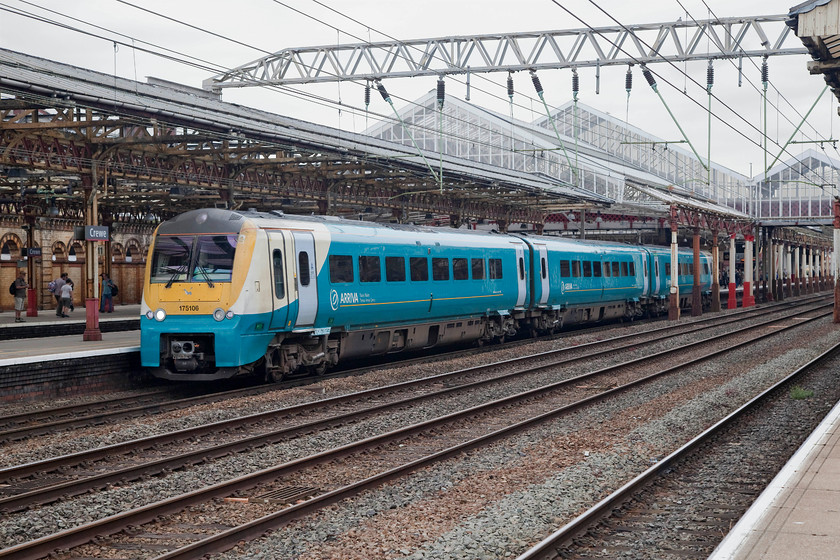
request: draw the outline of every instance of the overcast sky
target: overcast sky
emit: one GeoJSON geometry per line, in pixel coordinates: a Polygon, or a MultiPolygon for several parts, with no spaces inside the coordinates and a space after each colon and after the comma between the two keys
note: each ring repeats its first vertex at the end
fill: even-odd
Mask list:
{"type": "MultiPolygon", "coordinates": [[[[292,47],[477,34],[574,29],[617,25],[596,4],[622,24],[659,23],[681,19],[787,14],[792,3],[773,0],[652,0],[647,2],[563,0],[563,9],[551,0],[316,0],[243,0],[236,2],[213,0],[73,0],[39,0],[35,2],[0,0],[0,47],[141,81],[148,75],[197,87],[214,72],[177,61],[191,56],[217,68],[234,68],[268,53],[292,47]],[[157,50],[172,49],[173,61],[124,46],[114,47],[114,39],[157,50]],[[64,24],[68,29],[21,15],[17,11],[64,24]],[[168,16],[172,20],[141,10],[137,6],[168,16]]],[[[712,160],[745,175],[759,174],[764,160],[761,135],[760,59],[753,64],[745,60],[743,87],[738,87],[738,69],[729,62],[716,61],[712,132],[712,160]],[[731,123],[741,134],[724,124],[731,123]]],[[[355,132],[366,129],[362,86],[350,83],[297,86],[305,99],[259,88],[225,90],[222,99],[355,132]],[[316,98],[342,102],[344,108],[317,102],[316,98]]],[[[595,93],[594,69],[580,69],[580,102],[622,118],[664,140],[679,140],[682,136],[658,98],[636,69],[628,108],[624,82],[625,66],[601,69],[600,95],[595,93]]],[[[825,85],[821,76],[810,76],[806,69],[807,55],[770,58],[769,128],[771,161],[806,113],[825,85]]],[[[679,65],[700,87],[675,69],[660,63],[651,68],[661,75],[660,91],[701,156],[706,157],[707,141],[706,62],[679,65]]],[[[472,76],[471,101],[507,115],[506,73],[472,76]]],[[[796,140],[831,139],[838,118],[834,98],[826,92],[796,140]]],[[[516,104],[514,116],[528,122],[543,114],[527,72],[515,74],[516,104]]],[[[571,71],[541,70],[540,76],[549,106],[560,106],[571,99],[571,71]]],[[[399,106],[435,88],[436,77],[387,80],[387,89],[399,106]]],[[[840,160],[840,153],[832,144],[797,144],[789,149],[794,155],[812,147],[840,160]]],[[[447,96],[464,97],[466,90],[462,77],[447,78],[447,96]]],[[[367,123],[372,124],[375,113],[390,115],[390,108],[374,94],[367,123]]],[[[798,39],[787,46],[802,46],[798,39]]]]}

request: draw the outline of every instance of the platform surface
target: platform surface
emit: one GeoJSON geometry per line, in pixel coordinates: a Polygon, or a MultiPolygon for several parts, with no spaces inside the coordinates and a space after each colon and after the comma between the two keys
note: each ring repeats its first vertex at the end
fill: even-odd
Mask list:
{"type": "Polygon", "coordinates": [[[838,403],[775,478],[712,554],[709,560],[827,560],[840,558],[840,403],[838,403]]]}
{"type": "MultiPolygon", "coordinates": [[[[55,334],[47,337],[6,340],[0,341],[0,367],[17,364],[38,362],[58,359],[77,358],[98,355],[139,351],[140,343],[140,330],[116,332],[103,332],[101,341],[84,341],[82,335],[64,335],[62,327],[70,323],[85,323],[85,308],[77,307],[68,318],[58,318],[53,310],[40,311],[38,317],[24,317],[25,323],[14,323],[14,311],[5,311],[0,314],[0,329],[22,328],[33,324],[54,326],[55,334]]],[[[112,321],[122,321],[139,318],[140,305],[116,305],[113,313],[100,314],[100,324],[112,321]]]]}

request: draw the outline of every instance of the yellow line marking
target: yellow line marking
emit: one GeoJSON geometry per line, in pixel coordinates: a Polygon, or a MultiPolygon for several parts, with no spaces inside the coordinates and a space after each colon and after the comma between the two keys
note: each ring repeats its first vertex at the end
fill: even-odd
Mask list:
{"type": "Polygon", "coordinates": [[[366,306],[399,304],[412,303],[423,303],[431,301],[444,301],[453,300],[472,299],[483,298],[500,297],[504,294],[489,294],[491,295],[468,296],[445,298],[432,298],[416,300],[397,301],[389,302],[376,302],[353,304],[340,304],[338,308],[345,307],[366,306]]]}

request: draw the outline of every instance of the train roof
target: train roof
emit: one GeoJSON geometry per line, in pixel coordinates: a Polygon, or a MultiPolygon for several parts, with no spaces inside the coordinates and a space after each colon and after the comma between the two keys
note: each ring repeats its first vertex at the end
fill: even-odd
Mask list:
{"type": "MultiPolygon", "coordinates": [[[[240,211],[212,208],[188,211],[162,223],[158,229],[158,235],[193,234],[237,234],[246,223],[250,222],[258,228],[267,229],[300,227],[342,232],[360,237],[385,236],[390,232],[397,238],[409,238],[419,241],[418,237],[432,236],[442,241],[449,236],[461,237],[470,236],[477,245],[507,246],[514,240],[521,242],[534,242],[574,252],[602,252],[606,250],[631,252],[639,250],[642,246],[611,241],[583,240],[552,236],[545,236],[517,233],[503,234],[481,230],[457,229],[406,224],[379,223],[344,219],[340,217],[316,215],[307,216],[297,215],[287,215],[281,212],[240,211]]],[[[670,247],[658,246],[644,246],[649,249],[657,251],[669,251],[670,247]]],[[[692,250],[680,247],[680,253],[692,250]]]]}

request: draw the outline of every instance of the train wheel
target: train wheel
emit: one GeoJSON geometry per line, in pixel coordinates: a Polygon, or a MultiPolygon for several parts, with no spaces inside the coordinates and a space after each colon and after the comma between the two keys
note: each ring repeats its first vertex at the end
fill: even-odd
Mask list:
{"type": "Polygon", "coordinates": [[[327,363],[321,363],[317,365],[310,366],[310,371],[311,375],[317,376],[321,376],[325,374],[327,370],[327,363]]]}
{"type": "Polygon", "coordinates": [[[265,381],[269,383],[277,383],[283,380],[285,376],[279,368],[270,368],[272,369],[267,369],[265,377],[265,381]]]}
{"type": "Polygon", "coordinates": [[[269,350],[265,357],[265,381],[269,383],[282,381],[285,376],[282,364],[281,355],[279,349],[274,348],[269,350]]]}

